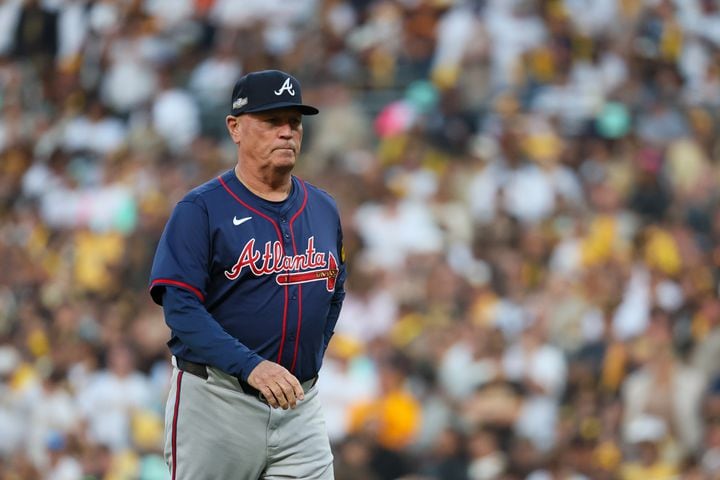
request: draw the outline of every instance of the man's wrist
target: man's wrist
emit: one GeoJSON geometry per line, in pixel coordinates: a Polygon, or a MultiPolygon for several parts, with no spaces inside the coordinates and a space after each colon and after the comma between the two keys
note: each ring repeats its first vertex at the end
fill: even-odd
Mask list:
{"type": "Polygon", "coordinates": [[[241,367],[241,370],[235,375],[241,380],[247,382],[250,374],[257,366],[260,363],[265,359],[253,352],[246,362],[245,361],[241,367]]]}

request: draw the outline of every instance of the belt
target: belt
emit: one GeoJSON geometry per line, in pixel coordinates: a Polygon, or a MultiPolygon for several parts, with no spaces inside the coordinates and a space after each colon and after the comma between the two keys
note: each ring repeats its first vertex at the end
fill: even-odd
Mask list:
{"type": "MultiPolygon", "coordinates": [[[[207,369],[207,365],[193,362],[179,358],[176,358],[176,362],[178,369],[207,380],[209,375],[207,369]]],[[[238,380],[241,389],[243,393],[256,397],[266,403],[266,400],[260,391],[238,377],[234,377],[238,380]]],[[[305,393],[312,389],[318,380],[318,375],[312,378],[300,383],[305,393]]]]}

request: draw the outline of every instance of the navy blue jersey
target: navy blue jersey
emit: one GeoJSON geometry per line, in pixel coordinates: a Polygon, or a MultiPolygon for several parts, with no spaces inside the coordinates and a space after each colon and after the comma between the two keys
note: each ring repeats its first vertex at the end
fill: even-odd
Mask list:
{"type": "Polygon", "coordinates": [[[166,321],[173,332],[169,346],[174,355],[187,360],[213,365],[244,379],[262,358],[282,364],[302,382],[318,374],[324,352],[334,329],[344,296],[345,269],[342,248],[342,232],[336,203],[327,193],[293,176],[290,196],[282,202],[267,201],[251,193],[230,171],[192,190],[175,208],[166,226],[158,246],[152,268],[150,292],[155,302],[162,305],[172,291],[173,308],[165,307],[166,321]]]}

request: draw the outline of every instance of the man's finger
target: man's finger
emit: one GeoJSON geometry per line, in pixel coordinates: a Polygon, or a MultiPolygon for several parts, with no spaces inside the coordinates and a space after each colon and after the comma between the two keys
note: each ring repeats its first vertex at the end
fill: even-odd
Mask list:
{"type": "Polygon", "coordinates": [[[286,380],[280,385],[282,388],[282,392],[284,397],[287,401],[287,405],[282,408],[295,408],[297,401],[297,396],[291,381],[286,380]]]}
{"type": "Polygon", "coordinates": [[[298,380],[294,379],[295,381],[291,383],[297,400],[304,400],[304,392],[302,386],[298,380]]]}
{"type": "Polygon", "coordinates": [[[266,402],[273,408],[278,408],[280,405],[278,399],[273,391],[270,386],[266,385],[260,391],[266,402]]]}
{"type": "Polygon", "coordinates": [[[278,404],[281,408],[286,409],[292,404],[294,404],[295,401],[293,393],[291,389],[285,387],[279,383],[276,383],[270,388],[278,404]]]}
{"type": "Polygon", "coordinates": [[[288,399],[290,408],[293,409],[297,406],[297,401],[303,399],[303,391],[298,381],[294,377],[286,380],[283,390],[284,390],[286,398],[288,399]]]}

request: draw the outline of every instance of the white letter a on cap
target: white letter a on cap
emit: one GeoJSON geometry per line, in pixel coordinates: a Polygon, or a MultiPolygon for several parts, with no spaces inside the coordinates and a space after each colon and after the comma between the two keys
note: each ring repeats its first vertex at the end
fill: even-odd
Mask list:
{"type": "Polygon", "coordinates": [[[283,84],[279,90],[274,91],[275,95],[280,96],[283,92],[284,91],[288,91],[288,93],[292,96],[296,95],[295,94],[290,78],[288,77],[283,84]]]}

